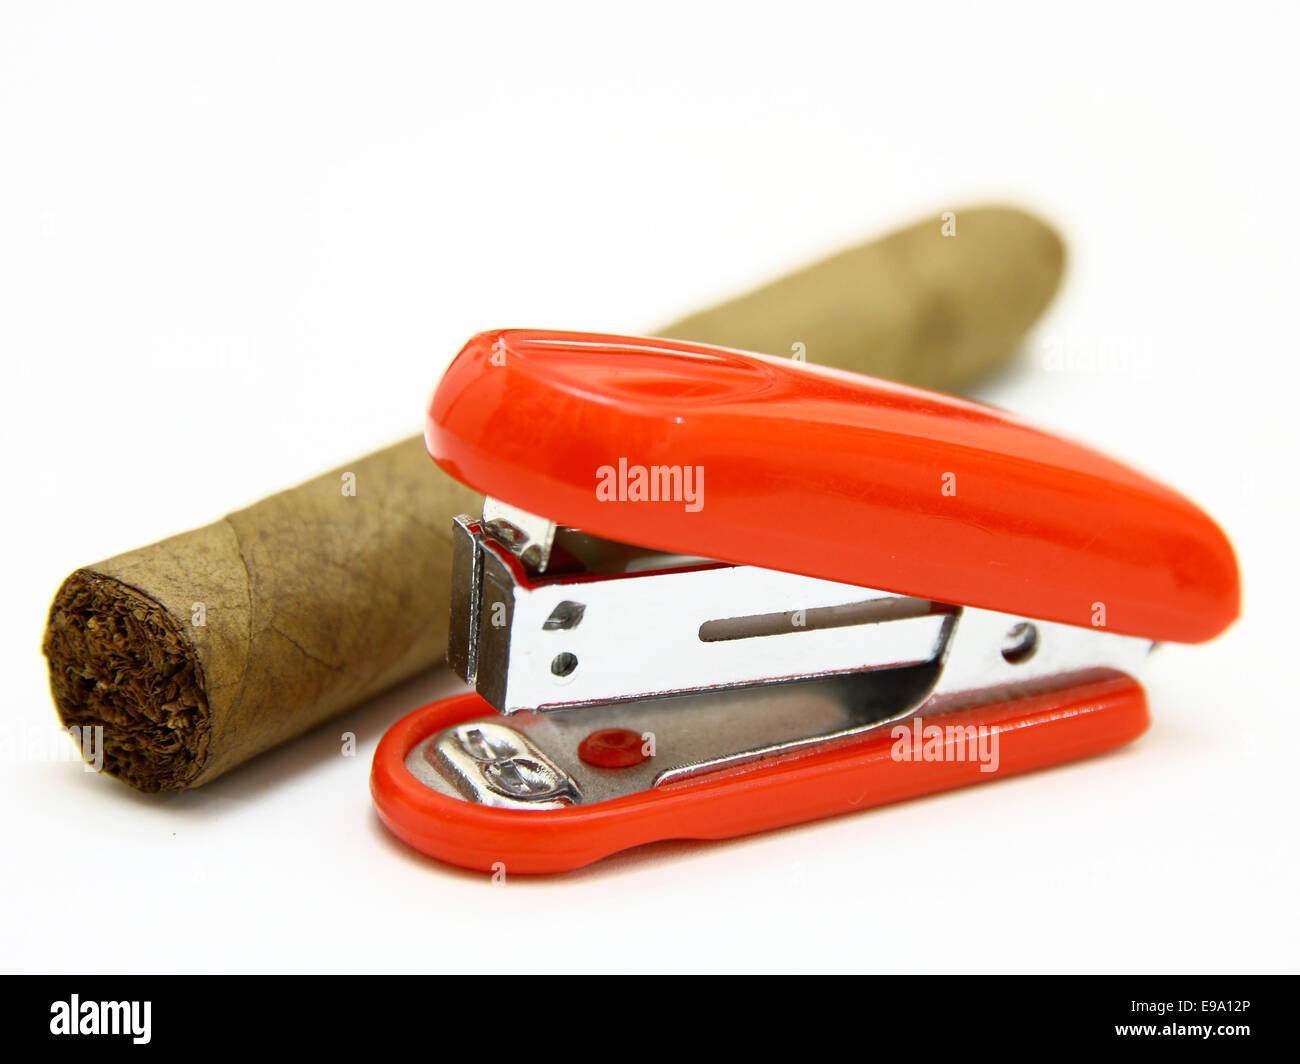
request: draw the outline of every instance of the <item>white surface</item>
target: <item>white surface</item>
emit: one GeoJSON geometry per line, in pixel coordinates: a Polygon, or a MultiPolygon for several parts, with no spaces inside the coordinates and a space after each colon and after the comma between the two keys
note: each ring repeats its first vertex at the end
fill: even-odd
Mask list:
{"type": "Polygon", "coordinates": [[[3,359],[5,609],[0,614],[7,756],[0,768],[0,967],[15,970],[287,970],[582,969],[1235,970],[1297,968],[1296,600],[1295,13],[1240,4],[1212,17],[1124,4],[1067,15],[1030,4],[991,15],[965,9],[683,7],[559,9],[492,5],[471,16],[415,5],[51,5],[7,4],[0,18],[0,355],[3,359]],[[13,747],[54,727],[39,639],[50,596],[71,568],[200,523],[414,430],[439,368],[471,332],[501,324],[638,331],[898,222],[986,198],[1009,198],[1042,210],[1068,232],[1073,262],[1064,294],[1034,338],[1025,372],[985,396],[1124,457],[1188,493],[1219,519],[1237,544],[1245,580],[1245,619],[1213,645],[1163,648],[1145,676],[1156,723],[1136,745],[1108,759],[730,844],[665,846],[566,877],[505,886],[425,862],[388,838],[370,811],[368,760],[384,727],[452,681],[420,681],[194,794],[155,799],[13,747]],[[358,757],[339,757],[339,732],[361,736],[358,757]]]}

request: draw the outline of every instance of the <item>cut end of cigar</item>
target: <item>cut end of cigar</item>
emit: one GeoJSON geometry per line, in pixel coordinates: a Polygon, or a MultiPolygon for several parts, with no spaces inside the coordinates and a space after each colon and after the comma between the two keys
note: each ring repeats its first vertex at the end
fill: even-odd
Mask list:
{"type": "Polygon", "coordinates": [[[70,575],[59,589],[52,606],[43,644],[49,667],[52,692],[63,727],[103,727],[103,771],[142,791],[151,792],[185,789],[201,771],[212,731],[197,652],[173,616],[149,596],[115,579],[83,569],[70,575]]]}

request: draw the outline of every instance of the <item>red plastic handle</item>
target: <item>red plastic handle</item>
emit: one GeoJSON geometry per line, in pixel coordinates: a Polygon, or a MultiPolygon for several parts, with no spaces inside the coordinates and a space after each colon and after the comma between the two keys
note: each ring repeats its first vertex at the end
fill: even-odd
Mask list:
{"type": "Polygon", "coordinates": [[[904,594],[1163,640],[1198,642],[1215,636],[1238,615],[1238,568],[1231,546],[1214,522],[1184,497],[1110,459],[979,404],[803,363],[673,341],[565,332],[509,330],[479,334],[453,360],[431,400],[426,437],[431,454],[450,475],[507,503],[600,536],[651,548],[782,570],[904,594]]]}
{"type": "Polygon", "coordinates": [[[404,765],[407,756],[421,740],[452,725],[493,713],[490,706],[473,693],[429,704],[396,723],[381,740],[372,764],[371,791],[380,819],[399,839],[429,855],[467,868],[513,873],[549,873],[577,868],[629,847],[665,839],[722,839],[799,823],[1026,772],[1103,753],[1135,739],[1149,725],[1145,697],[1135,679],[1112,672],[1072,687],[933,718],[945,728],[997,731],[999,742],[998,768],[993,772],[954,749],[951,731],[941,756],[900,759],[893,729],[801,756],[778,758],[617,799],[564,809],[523,811],[491,808],[440,794],[415,778],[404,765]]]}

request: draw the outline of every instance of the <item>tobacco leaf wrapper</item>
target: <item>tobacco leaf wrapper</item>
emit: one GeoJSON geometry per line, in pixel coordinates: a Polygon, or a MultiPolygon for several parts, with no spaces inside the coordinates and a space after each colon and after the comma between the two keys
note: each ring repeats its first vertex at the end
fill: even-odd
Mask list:
{"type": "MultiPolygon", "coordinates": [[[[418,435],[197,529],[77,570],[63,582],[51,606],[44,642],[54,700],[64,726],[104,726],[104,770],[141,791],[182,790],[208,781],[442,661],[448,641],[451,516],[479,511],[482,497],[439,471],[418,435]],[[346,493],[348,473],[356,494],[346,493]]],[[[1051,227],[1016,209],[989,207],[956,211],[956,235],[944,236],[938,216],[841,253],[730,302],[656,331],[659,335],[788,356],[801,343],[807,360],[947,391],[961,391],[1006,365],[1060,283],[1064,246],[1051,227]]]]}
{"type": "Polygon", "coordinates": [[[171,790],[199,784],[426,669],[446,651],[451,515],[481,506],[481,497],[435,468],[419,439],[414,437],[201,528],[79,570],[66,580],[54,600],[45,641],[54,696],[65,725],[104,725],[105,770],[143,790],[171,790]],[[345,495],[347,473],[356,495],[345,495]]]}

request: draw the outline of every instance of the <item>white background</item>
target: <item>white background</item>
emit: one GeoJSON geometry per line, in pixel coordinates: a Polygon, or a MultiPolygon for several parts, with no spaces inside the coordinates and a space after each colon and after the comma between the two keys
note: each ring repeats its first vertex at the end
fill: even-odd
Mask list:
{"type": "Polygon", "coordinates": [[[1212,19],[1165,6],[1007,7],[999,13],[908,5],[760,8],[483,5],[471,16],[428,5],[223,4],[6,4],[0,17],[0,357],[3,361],[4,558],[0,965],[9,970],[769,970],[1295,970],[1297,966],[1297,694],[1292,645],[1296,596],[1295,15],[1236,3],[1212,19]],[[406,852],[375,821],[366,788],[370,753],[391,721],[454,684],[444,676],[418,681],[193,794],[148,798],[69,763],[31,757],[22,741],[55,725],[39,643],[49,598],[72,568],[201,523],[415,430],[439,369],[471,332],[504,324],[638,332],[896,224],[990,198],[1038,209],[1066,232],[1073,257],[1064,292],[1031,341],[1023,370],[983,396],[1127,459],[1187,493],[1219,519],[1238,547],[1245,588],[1245,618],[1212,645],[1162,648],[1145,674],[1155,725],[1125,752],[1059,770],[732,843],[664,845],[563,877],[496,886],[406,852]],[[360,735],[358,757],[337,756],[343,729],[360,735]]]}

